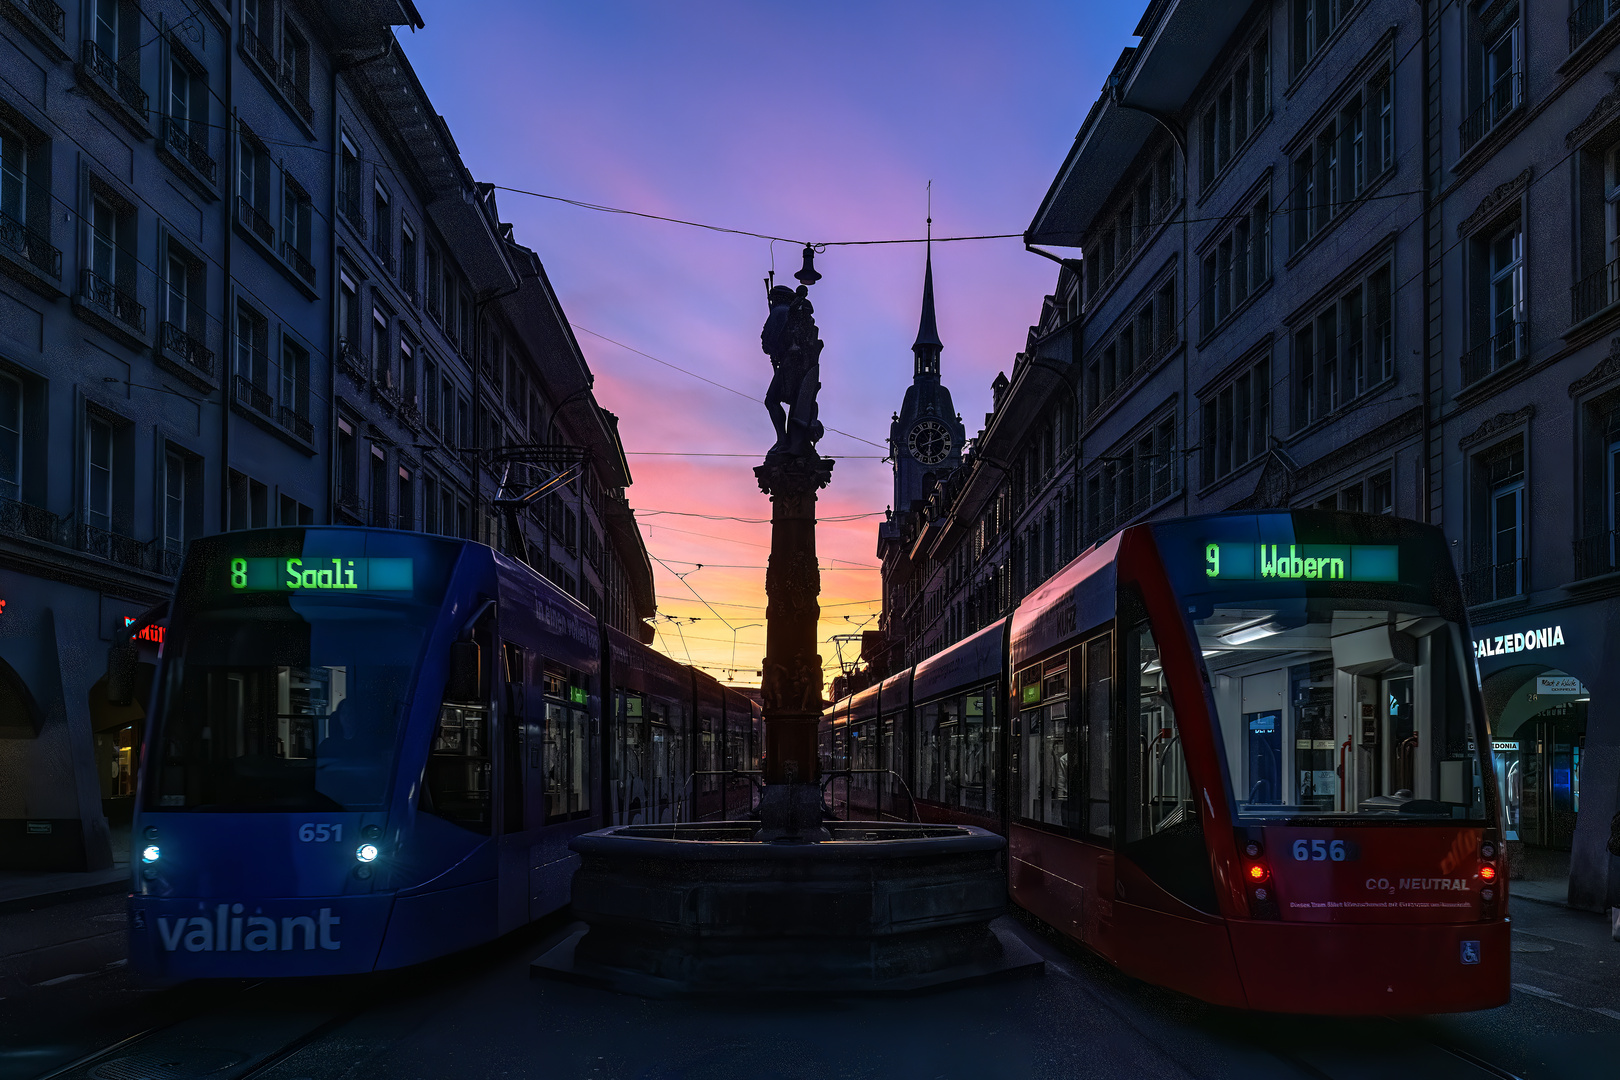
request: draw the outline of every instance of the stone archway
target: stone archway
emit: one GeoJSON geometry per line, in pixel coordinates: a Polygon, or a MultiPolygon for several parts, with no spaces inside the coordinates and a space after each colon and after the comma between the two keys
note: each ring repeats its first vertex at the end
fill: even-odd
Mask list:
{"type": "Polygon", "coordinates": [[[1526,874],[1534,873],[1536,861],[1567,866],[1567,852],[1571,849],[1580,805],[1580,776],[1590,696],[1583,680],[1570,672],[1544,664],[1518,664],[1493,673],[1484,679],[1482,689],[1492,734],[1492,758],[1503,799],[1506,835],[1509,842],[1521,844],[1526,874]]]}

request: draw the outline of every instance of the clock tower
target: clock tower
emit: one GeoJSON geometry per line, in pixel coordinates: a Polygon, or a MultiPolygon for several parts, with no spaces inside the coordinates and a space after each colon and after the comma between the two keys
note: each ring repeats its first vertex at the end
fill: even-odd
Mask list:
{"type": "Polygon", "coordinates": [[[950,392],[940,381],[940,358],[942,347],[936,324],[930,246],[926,258],[919,332],[912,348],[914,356],[914,381],[907,391],[901,408],[891,424],[890,445],[894,468],[894,516],[910,512],[913,502],[926,498],[935,481],[960,465],[966,430],[952,403],[950,392]]]}

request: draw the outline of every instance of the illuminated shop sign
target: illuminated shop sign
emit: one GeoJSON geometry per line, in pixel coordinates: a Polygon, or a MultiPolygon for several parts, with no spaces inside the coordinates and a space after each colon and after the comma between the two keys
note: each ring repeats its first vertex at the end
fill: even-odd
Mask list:
{"type": "MultiPolygon", "coordinates": [[[[164,642],[165,631],[164,627],[154,624],[148,624],[134,635],[135,639],[147,641],[160,645],[164,642]]],[[[126,615],[123,619],[123,625],[126,629],[134,624],[135,619],[126,615]]]]}
{"type": "Polygon", "coordinates": [[[1210,542],[1205,544],[1206,576],[1213,580],[1290,580],[1392,582],[1398,581],[1398,545],[1266,544],[1210,542]]]}
{"type": "Polygon", "coordinates": [[[1588,689],[1574,676],[1538,676],[1535,681],[1536,685],[1535,689],[1536,695],[1583,695],[1589,693],[1588,689]]]}
{"type": "Polygon", "coordinates": [[[230,559],[230,585],[233,590],[283,592],[411,591],[413,587],[413,560],[406,558],[237,558],[230,559]]]}
{"type": "Polygon", "coordinates": [[[1561,625],[1547,627],[1475,639],[1474,646],[1477,659],[1559,646],[1566,644],[1561,625]]]}

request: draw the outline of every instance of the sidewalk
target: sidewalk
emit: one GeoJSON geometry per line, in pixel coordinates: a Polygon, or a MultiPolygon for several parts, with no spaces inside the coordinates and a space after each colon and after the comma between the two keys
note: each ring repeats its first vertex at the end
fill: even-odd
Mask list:
{"type": "Polygon", "coordinates": [[[127,889],[130,878],[130,838],[128,823],[111,827],[113,866],[106,870],[82,872],[0,870],[0,913],[26,909],[88,896],[116,893],[127,889]]]}

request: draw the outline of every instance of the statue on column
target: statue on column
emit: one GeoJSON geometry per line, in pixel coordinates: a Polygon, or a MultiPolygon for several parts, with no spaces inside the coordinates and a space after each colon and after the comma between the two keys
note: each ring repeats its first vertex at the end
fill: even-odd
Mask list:
{"type": "Polygon", "coordinates": [[[816,396],[819,390],[819,359],[824,343],[819,339],[807,286],[802,284],[795,290],[783,285],[773,286],[767,293],[769,314],[761,335],[762,349],[771,359],[774,374],[764,400],[776,432],[776,441],[767,455],[767,461],[780,456],[809,456],[815,453],[814,445],[825,432],[817,417],[816,396]]]}

